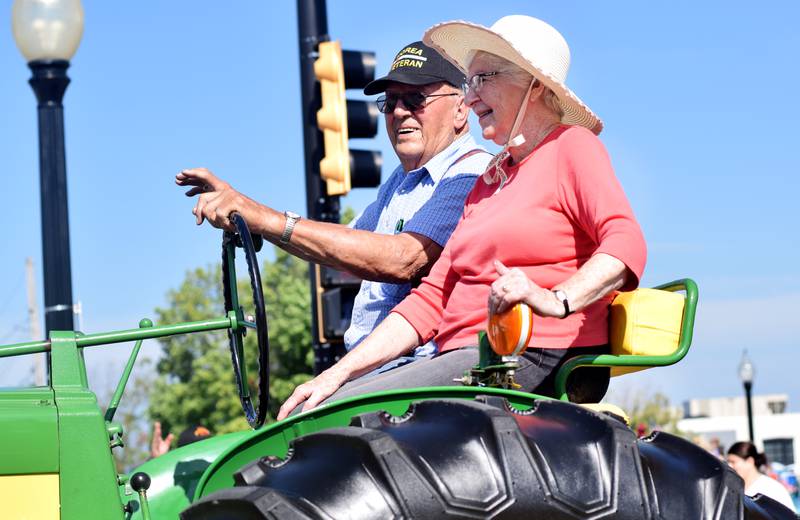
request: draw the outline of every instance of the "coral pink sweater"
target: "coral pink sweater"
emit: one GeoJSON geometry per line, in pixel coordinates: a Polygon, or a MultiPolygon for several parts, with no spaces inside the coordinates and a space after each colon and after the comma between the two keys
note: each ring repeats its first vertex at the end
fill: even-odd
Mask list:
{"type": "MultiPolygon", "coordinates": [[[[503,165],[509,179],[499,192],[497,183],[489,185],[480,177],[467,199],[462,218],[429,275],[393,311],[403,316],[416,330],[422,343],[435,337],[440,352],[477,344],[477,333],[486,328],[488,295],[491,283],[499,277],[492,263],[495,258],[507,266],[521,268],[531,280],[545,288],[551,288],[571,277],[593,254],[604,253],[621,260],[631,270],[623,290],[631,290],[637,286],[645,265],[646,247],[642,233],[620,184],[615,176],[604,146],[591,131],[578,126],[562,126],[549,134],[532,153],[515,166],[503,165]]],[[[563,348],[600,345],[608,343],[608,307],[613,295],[609,295],[564,319],[534,317],[533,334],[529,346],[540,348],[563,348]]]]}

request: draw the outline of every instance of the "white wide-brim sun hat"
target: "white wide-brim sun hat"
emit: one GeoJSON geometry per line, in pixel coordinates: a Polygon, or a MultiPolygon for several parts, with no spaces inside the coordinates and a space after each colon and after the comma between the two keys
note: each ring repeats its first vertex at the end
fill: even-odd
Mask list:
{"type": "Polygon", "coordinates": [[[603,123],[584,102],[565,85],[571,57],[567,42],[557,30],[545,22],[526,15],[510,15],[502,18],[490,27],[459,20],[440,23],[428,28],[423,37],[424,43],[438,50],[443,56],[466,72],[476,52],[482,51],[499,56],[513,63],[531,74],[554,92],[564,112],[561,123],[586,127],[597,135],[602,131],[603,123]]]}

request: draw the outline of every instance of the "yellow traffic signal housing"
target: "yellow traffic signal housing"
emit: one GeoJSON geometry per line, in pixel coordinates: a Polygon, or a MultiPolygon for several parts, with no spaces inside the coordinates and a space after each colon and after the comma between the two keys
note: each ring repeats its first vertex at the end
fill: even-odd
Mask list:
{"type": "Polygon", "coordinates": [[[338,41],[320,42],[318,49],[319,56],[314,65],[314,73],[320,84],[321,94],[321,107],[317,113],[317,123],[324,136],[324,156],[320,163],[320,172],[327,185],[328,196],[347,194],[351,188],[350,161],[348,142],[347,115],[347,102],[345,96],[345,80],[341,46],[338,41]]]}

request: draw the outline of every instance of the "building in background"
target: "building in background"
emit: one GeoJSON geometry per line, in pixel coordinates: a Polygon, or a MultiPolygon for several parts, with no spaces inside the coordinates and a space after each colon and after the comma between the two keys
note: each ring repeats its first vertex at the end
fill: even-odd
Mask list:
{"type": "MultiPolygon", "coordinates": [[[[787,413],[788,405],[788,396],[783,394],[753,396],[754,444],[766,454],[768,461],[788,465],[794,464],[800,457],[800,413],[787,413]]],[[[725,450],[735,442],[745,440],[749,438],[745,397],[731,397],[729,398],[695,399],[684,402],[684,417],[677,425],[681,431],[690,432],[708,441],[716,437],[725,450]]]]}

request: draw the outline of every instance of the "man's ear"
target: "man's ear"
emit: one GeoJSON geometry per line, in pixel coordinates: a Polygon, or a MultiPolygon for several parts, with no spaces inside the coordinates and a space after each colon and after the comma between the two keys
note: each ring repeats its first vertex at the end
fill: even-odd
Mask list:
{"type": "Polygon", "coordinates": [[[462,95],[458,97],[458,101],[455,105],[454,110],[454,127],[456,134],[460,133],[467,124],[469,112],[470,110],[465,101],[465,97],[462,95]]]}

